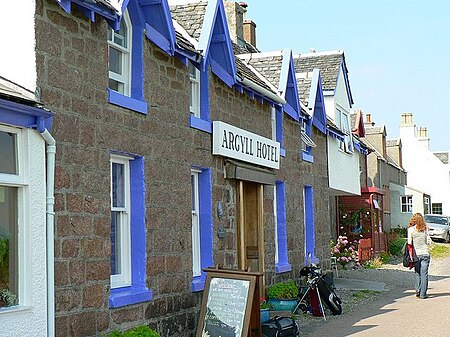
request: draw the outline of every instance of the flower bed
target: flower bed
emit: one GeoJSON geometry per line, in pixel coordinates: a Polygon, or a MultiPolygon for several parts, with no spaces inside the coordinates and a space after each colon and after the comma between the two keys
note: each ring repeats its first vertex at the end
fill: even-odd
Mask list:
{"type": "Polygon", "coordinates": [[[358,240],[349,241],[347,236],[339,236],[335,244],[332,240],[330,244],[331,246],[331,256],[336,258],[337,263],[342,266],[343,269],[350,269],[359,268],[360,266],[359,258],[358,253],[358,247],[359,243],[358,240]]]}

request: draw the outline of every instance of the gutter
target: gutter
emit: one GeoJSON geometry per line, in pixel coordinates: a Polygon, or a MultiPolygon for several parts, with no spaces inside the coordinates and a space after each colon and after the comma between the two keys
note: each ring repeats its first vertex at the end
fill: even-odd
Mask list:
{"type": "Polygon", "coordinates": [[[55,316],[54,293],[54,214],[54,205],[55,201],[54,194],[54,181],[55,165],[56,143],[53,137],[44,125],[44,118],[38,118],[37,130],[46,142],[46,197],[46,227],[47,269],[47,337],[55,337],[55,316]]]}
{"type": "Polygon", "coordinates": [[[256,91],[273,100],[274,102],[282,104],[286,104],[286,101],[278,95],[264,88],[245,78],[242,78],[241,81],[242,84],[256,91]]]}

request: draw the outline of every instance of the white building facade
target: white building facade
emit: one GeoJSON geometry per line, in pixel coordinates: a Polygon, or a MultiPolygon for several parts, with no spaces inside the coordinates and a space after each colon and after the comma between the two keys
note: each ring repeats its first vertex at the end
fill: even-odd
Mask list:
{"type": "Polygon", "coordinates": [[[448,166],[441,161],[429,148],[429,139],[426,128],[417,128],[413,121],[413,113],[403,113],[400,128],[400,136],[403,146],[403,165],[408,175],[408,186],[430,196],[430,213],[447,215],[450,214],[450,174],[448,166]]]}

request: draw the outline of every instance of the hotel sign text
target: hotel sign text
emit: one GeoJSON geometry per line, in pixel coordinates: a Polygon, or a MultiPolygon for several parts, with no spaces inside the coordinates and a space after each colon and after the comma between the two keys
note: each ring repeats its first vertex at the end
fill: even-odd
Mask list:
{"type": "Polygon", "coordinates": [[[271,168],[279,169],[280,155],[280,144],[275,141],[227,124],[219,121],[213,121],[213,155],[220,155],[271,168]]]}

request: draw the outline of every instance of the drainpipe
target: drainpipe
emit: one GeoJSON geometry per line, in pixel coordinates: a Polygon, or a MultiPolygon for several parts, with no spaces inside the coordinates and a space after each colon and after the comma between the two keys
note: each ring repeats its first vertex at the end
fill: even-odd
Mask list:
{"type": "Polygon", "coordinates": [[[54,138],[46,128],[44,122],[44,118],[39,118],[37,127],[37,131],[41,134],[46,143],[46,206],[46,217],[47,231],[46,235],[47,241],[47,308],[47,337],[55,337],[55,320],[54,291],[54,214],[54,179],[55,165],[56,143],[54,138]]]}

